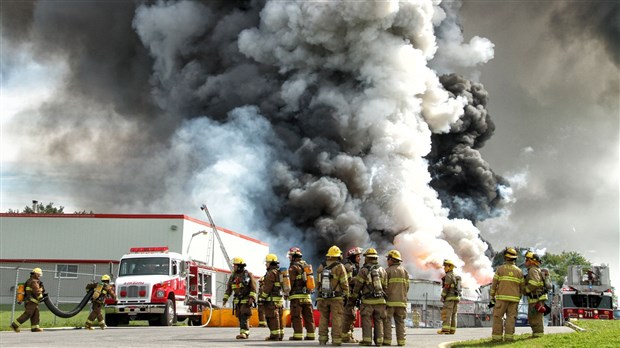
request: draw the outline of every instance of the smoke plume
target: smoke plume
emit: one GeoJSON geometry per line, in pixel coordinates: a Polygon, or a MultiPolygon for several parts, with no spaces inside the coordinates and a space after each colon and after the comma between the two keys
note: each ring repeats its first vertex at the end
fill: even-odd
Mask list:
{"type": "Polygon", "coordinates": [[[63,170],[73,183],[69,188],[77,205],[96,212],[180,212],[194,215],[200,204],[206,201],[217,224],[243,232],[261,234],[281,256],[290,246],[299,245],[312,261],[322,257],[330,245],[376,247],[382,252],[397,247],[416,276],[436,277],[443,258],[454,259],[469,284],[488,282],[492,274],[486,246],[473,223],[499,214],[505,201],[508,187],[504,179],[495,175],[477,151],[495,130],[486,110],[487,94],[482,85],[454,74],[439,76],[460,67],[471,68],[492,58],[492,43],[479,37],[464,45],[456,16],[459,6],[429,0],[408,2],[170,1],[123,3],[80,2],[65,6],[45,1],[4,6],[3,33],[12,44],[27,48],[35,61],[67,66],[63,84],[51,100],[30,113],[26,126],[38,137],[37,170],[63,170]]]}

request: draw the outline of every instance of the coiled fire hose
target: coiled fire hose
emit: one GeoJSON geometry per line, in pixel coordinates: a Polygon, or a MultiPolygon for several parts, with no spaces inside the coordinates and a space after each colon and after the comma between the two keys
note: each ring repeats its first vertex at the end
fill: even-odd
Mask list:
{"type": "Polygon", "coordinates": [[[192,305],[195,304],[201,305],[210,307],[209,308],[209,316],[205,324],[204,324],[199,327],[207,327],[210,322],[212,318],[213,312],[213,307],[211,301],[205,301],[192,297],[190,297],[188,302],[192,305]]]}
{"type": "Polygon", "coordinates": [[[55,315],[62,318],[70,318],[78,314],[88,303],[92,297],[93,293],[94,293],[94,289],[90,289],[78,305],[72,310],[68,312],[64,312],[57,308],[54,304],[49,297],[45,297],[44,302],[50,311],[55,315]]]}

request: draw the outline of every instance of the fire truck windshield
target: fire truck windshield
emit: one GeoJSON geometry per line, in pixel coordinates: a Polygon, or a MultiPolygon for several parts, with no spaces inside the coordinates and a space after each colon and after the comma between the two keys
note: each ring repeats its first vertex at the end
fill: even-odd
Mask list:
{"type": "Polygon", "coordinates": [[[163,257],[147,257],[143,258],[132,258],[122,259],[119,270],[119,277],[133,275],[169,275],[169,258],[163,257]]]}

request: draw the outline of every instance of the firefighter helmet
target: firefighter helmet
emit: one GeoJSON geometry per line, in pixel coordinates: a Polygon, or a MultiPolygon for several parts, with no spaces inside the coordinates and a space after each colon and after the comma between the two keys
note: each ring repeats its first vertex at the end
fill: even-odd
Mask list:
{"type": "Polygon", "coordinates": [[[370,248],[366,250],[363,255],[367,258],[377,258],[378,256],[377,252],[374,248],[370,248]]]}
{"type": "Polygon", "coordinates": [[[245,265],[244,259],[240,257],[235,257],[230,261],[235,265],[245,265]]]}
{"type": "Polygon", "coordinates": [[[265,260],[265,262],[271,263],[272,262],[278,262],[278,260],[277,255],[273,254],[267,254],[265,260]]]}
{"type": "Polygon", "coordinates": [[[32,273],[39,274],[37,275],[42,276],[42,272],[41,268],[37,268],[39,267],[35,268],[30,272],[32,273]]]}
{"type": "Polygon", "coordinates": [[[393,259],[397,261],[402,261],[401,255],[399,251],[394,249],[395,250],[390,250],[387,255],[387,257],[393,259]]]}
{"type": "Polygon", "coordinates": [[[358,255],[362,254],[363,251],[362,248],[358,247],[351,247],[347,252],[347,257],[352,257],[350,256],[358,255]]]}
{"type": "Polygon", "coordinates": [[[541,261],[540,257],[535,253],[531,251],[528,251],[525,255],[526,260],[530,260],[535,261],[535,262],[540,263],[541,261]]]}
{"type": "Polygon", "coordinates": [[[450,259],[445,259],[443,262],[443,266],[447,266],[456,267],[453,261],[449,260],[450,259]]]}
{"type": "Polygon", "coordinates": [[[516,260],[517,258],[517,253],[515,249],[511,247],[507,247],[504,251],[504,257],[507,259],[516,260]]]}
{"type": "Polygon", "coordinates": [[[337,246],[334,245],[328,249],[328,251],[326,255],[328,257],[341,257],[342,255],[341,249],[337,246]]]}
{"type": "Polygon", "coordinates": [[[101,277],[101,281],[110,281],[111,279],[109,275],[106,274],[101,277]]]}
{"type": "Polygon", "coordinates": [[[301,249],[297,247],[291,247],[289,250],[288,255],[291,256],[295,255],[300,257],[303,256],[302,253],[301,249]]]}

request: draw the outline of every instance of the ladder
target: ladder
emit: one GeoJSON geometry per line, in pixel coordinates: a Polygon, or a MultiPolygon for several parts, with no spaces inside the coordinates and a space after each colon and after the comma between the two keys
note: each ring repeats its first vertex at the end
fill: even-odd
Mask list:
{"type": "MultiPolygon", "coordinates": [[[[229,269],[232,273],[233,269],[233,266],[226,250],[220,236],[216,226],[206,205],[202,203],[201,208],[201,210],[205,211],[206,214],[213,231],[213,233],[216,237],[220,246],[220,248],[229,268],[229,269]]],[[[212,257],[213,259],[213,254],[212,257]]]]}
{"type": "Polygon", "coordinates": [[[213,268],[214,266],[214,234],[212,233],[207,233],[207,246],[206,261],[209,266],[213,268]]]}

